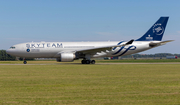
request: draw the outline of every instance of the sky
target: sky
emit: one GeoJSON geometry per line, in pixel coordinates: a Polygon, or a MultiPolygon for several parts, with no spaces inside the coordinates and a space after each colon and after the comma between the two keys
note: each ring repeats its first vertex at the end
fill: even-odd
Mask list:
{"type": "Polygon", "coordinates": [[[27,42],[36,42],[40,41],[55,42],[62,42],[71,41],[75,42],[80,41],[128,41],[132,39],[137,39],[141,37],[161,16],[169,16],[169,20],[162,40],[176,40],[167,44],[141,53],[141,54],[145,54],[166,53],[180,54],[180,14],[179,12],[180,8],[179,3],[180,5],[180,0],[0,0],[0,49],[6,50],[11,46],[15,44],[27,42]]]}

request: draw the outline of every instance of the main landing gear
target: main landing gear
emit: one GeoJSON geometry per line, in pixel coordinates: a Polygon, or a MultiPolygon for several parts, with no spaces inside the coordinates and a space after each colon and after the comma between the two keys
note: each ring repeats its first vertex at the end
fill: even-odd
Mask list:
{"type": "Polygon", "coordinates": [[[84,64],[95,64],[95,60],[82,60],[81,63],[84,64]]]}

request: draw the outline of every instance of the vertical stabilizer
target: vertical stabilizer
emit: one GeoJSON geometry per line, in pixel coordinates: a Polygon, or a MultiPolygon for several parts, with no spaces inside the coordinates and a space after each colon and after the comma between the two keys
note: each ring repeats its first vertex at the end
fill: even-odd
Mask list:
{"type": "Polygon", "coordinates": [[[160,17],[158,21],[145,33],[142,37],[136,40],[137,41],[161,41],[164,33],[165,31],[166,25],[169,17],[160,17]]]}

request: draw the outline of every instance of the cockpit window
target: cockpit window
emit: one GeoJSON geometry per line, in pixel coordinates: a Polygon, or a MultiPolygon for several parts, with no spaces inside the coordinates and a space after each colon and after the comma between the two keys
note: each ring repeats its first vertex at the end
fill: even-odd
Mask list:
{"type": "Polygon", "coordinates": [[[11,46],[10,49],[15,49],[15,47],[13,46],[11,46]]]}

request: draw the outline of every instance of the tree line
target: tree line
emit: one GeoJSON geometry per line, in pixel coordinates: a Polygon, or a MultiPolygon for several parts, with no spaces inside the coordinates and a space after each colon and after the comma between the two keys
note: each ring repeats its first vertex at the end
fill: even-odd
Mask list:
{"type": "Polygon", "coordinates": [[[121,57],[124,58],[166,58],[168,56],[178,56],[176,57],[180,58],[180,54],[176,54],[166,53],[159,53],[155,54],[134,54],[121,57]]]}
{"type": "MultiPolygon", "coordinates": [[[[0,50],[0,61],[12,61],[19,60],[23,60],[23,58],[19,58],[17,60],[15,56],[10,56],[12,55],[7,54],[5,50],[0,50]]],[[[26,60],[35,60],[32,58],[26,58],[26,60]]]]}
{"type": "Polygon", "coordinates": [[[16,59],[16,57],[12,56],[8,54],[7,54],[5,50],[0,50],[0,61],[15,61],[16,59]]]}

